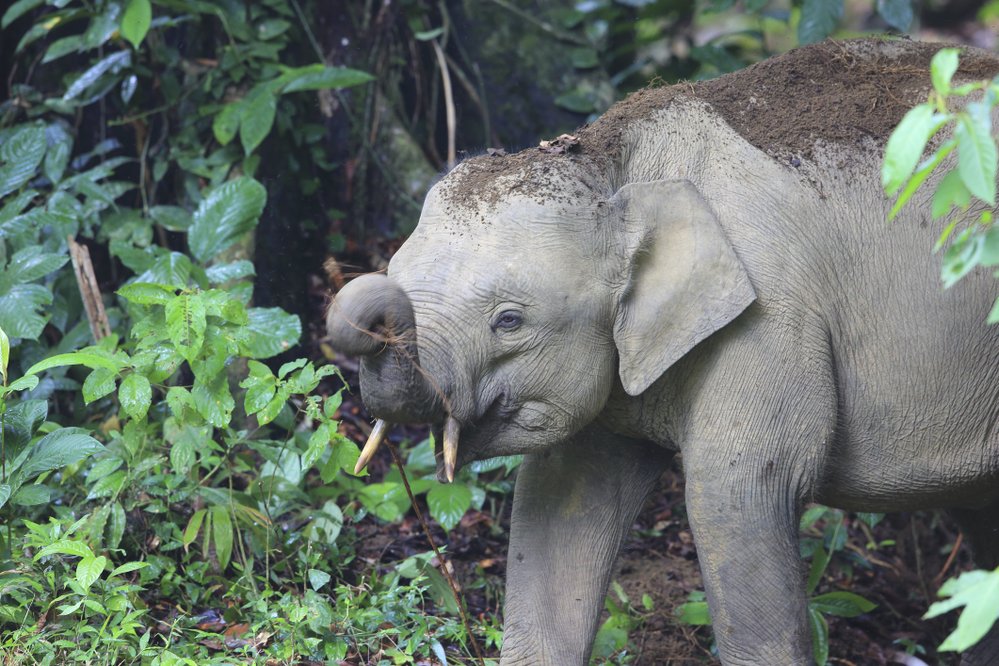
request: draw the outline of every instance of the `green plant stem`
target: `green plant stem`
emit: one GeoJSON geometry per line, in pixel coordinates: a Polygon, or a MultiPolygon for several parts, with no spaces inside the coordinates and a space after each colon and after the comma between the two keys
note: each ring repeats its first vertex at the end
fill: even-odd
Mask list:
{"type": "Polygon", "coordinates": [[[388,443],[388,447],[399,471],[412,506],[425,533],[439,564],[440,571],[447,581],[451,589],[463,624],[480,666],[485,666],[483,655],[473,632],[465,610],[465,606],[456,582],[453,577],[447,565],[447,561],[439,549],[423,514],[419,507],[412,491],[402,462],[395,447],[388,443]]]}

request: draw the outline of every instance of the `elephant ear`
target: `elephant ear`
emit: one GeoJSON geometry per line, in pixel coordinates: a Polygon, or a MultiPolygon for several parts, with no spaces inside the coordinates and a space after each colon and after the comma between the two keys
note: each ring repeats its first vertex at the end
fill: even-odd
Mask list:
{"type": "Polygon", "coordinates": [[[614,195],[615,203],[623,212],[628,241],[627,285],[620,296],[614,326],[614,339],[620,357],[619,372],[624,388],[630,396],[642,393],[670,367],[698,343],[730,322],[755,300],[756,295],[745,269],[708,204],[690,181],[669,181],[627,184],[614,195]]]}

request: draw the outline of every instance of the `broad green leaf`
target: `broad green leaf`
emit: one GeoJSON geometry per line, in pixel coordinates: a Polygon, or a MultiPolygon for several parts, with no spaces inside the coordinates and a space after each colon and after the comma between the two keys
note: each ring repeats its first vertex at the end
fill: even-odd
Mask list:
{"type": "Polygon", "coordinates": [[[280,80],[288,80],[281,92],[286,93],[299,91],[329,89],[341,89],[356,86],[374,80],[374,77],[367,73],[357,70],[344,67],[322,66],[317,65],[294,70],[283,75],[280,80]]]}
{"type": "Polygon", "coordinates": [[[73,136],[64,126],[61,122],[53,122],[47,126],[46,132],[48,147],[44,160],[43,171],[46,176],[53,184],[57,184],[62,180],[73,146],[73,136]]]}
{"type": "Polygon", "coordinates": [[[47,486],[34,484],[23,486],[13,494],[10,500],[11,504],[19,506],[35,506],[48,503],[51,499],[51,491],[47,486]]]}
{"type": "Polygon", "coordinates": [[[116,388],[117,373],[105,367],[98,367],[91,371],[91,372],[83,382],[82,393],[86,405],[94,401],[106,396],[113,392],[116,388]]]}
{"type": "Polygon", "coordinates": [[[931,156],[919,165],[898,196],[888,215],[889,221],[893,220],[902,208],[949,154],[956,148],[956,140],[950,139],[939,146],[931,156]]]}
{"type": "MultiPolygon", "coordinates": [[[[959,49],[953,48],[942,48],[933,57],[930,64],[931,78],[934,89],[941,95],[949,95],[951,86],[951,80],[959,65],[959,49]]],[[[911,4],[909,10],[909,19],[911,23],[911,4]]],[[[908,28],[898,28],[903,31],[908,28]]]]}
{"type": "Polygon", "coordinates": [[[408,505],[408,497],[401,483],[391,482],[378,483],[365,485],[360,492],[360,500],[365,508],[380,519],[387,522],[396,522],[402,518],[408,505]]]}
{"type": "Polygon", "coordinates": [[[0,200],[15,191],[31,179],[44,158],[46,147],[45,128],[39,125],[24,125],[14,129],[0,144],[0,200]]]}
{"type": "Polygon", "coordinates": [[[828,625],[824,617],[815,609],[809,604],[808,611],[808,618],[812,640],[813,652],[813,657],[817,666],[824,666],[828,663],[829,647],[829,640],[828,625]]]}
{"type": "Polygon", "coordinates": [[[916,167],[930,138],[947,122],[948,116],[937,114],[930,104],[920,104],[909,110],[892,133],[887,141],[882,169],[882,185],[888,196],[894,196],[916,167]]]}
{"type": "Polygon", "coordinates": [[[913,0],[878,0],[877,5],[878,14],[892,27],[901,32],[907,32],[911,25],[914,17],[912,4],[913,0]]]}
{"type": "Polygon", "coordinates": [[[198,412],[207,422],[216,427],[223,428],[228,426],[231,418],[232,411],[235,406],[235,402],[230,392],[225,375],[223,374],[213,379],[210,384],[203,382],[200,378],[196,378],[191,394],[195,408],[198,412]]]}
{"type": "Polygon", "coordinates": [[[52,303],[52,293],[45,287],[39,284],[19,284],[11,288],[7,293],[0,296],[0,325],[10,337],[37,340],[48,321],[49,317],[39,313],[48,311],[46,307],[52,303]]]}
{"type": "Polygon", "coordinates": [[[191,275],[193,268],[190,258],[180,252],[169,252],[158,257],[150,268],[135,278],[135,282],[144,283],[156,283],[182,289],[186,287],[191,275]]]}
{"type": "Polygon", "coordinates": [[[36,561],[40,558],[56,554],[67,555],[85,558],[93,558],[94,554],[90,547],[81,542],[67,539],[62,539],[44,547],[36,553],[33,559],[36,561]]]}
{"type": "Polygon", "coordinates": [[[199,294],[181,294],[166,304],[165,311],[167,330],[169,335],[178,352],[190,362],[195,358],[202,348],[207,324],[205,306],[199,294]]]}
{"type": "Polygon", "coordinates": [[[107,72],[116,72],[123,68],[131,65],[131,51],[116,51],[102,59],[88,69],[71,84],[62,98],[63,101],[70,101],[80,96],[107,72]]]}
{"type": "Polygon", "coordinates": [[[465,485],[456,483],[448,484],[435,484],[427,494],[427,501],[431,516],[447,531],[454,528],[471,505],[472,495],[471,490],[465,485]]]}
{"type": "Polygon", "coordinates": [[[138,49],[150,27],[152,16],[152,11],[150,0],[129,0],[121,19],[120,34],[132,44],[133,48],[138,49]]]}
{"type": "Polygon", "coordinates": [[[22,401],[9,407],[6,412],[3,425],[8,458],[15,457],[29,442],[37,429],[46,419],[48,412],[48,403],[44,400],[35,399],[22,401]]]}
{"type": "Polygon", "coordinates": [[[996,205],[997,148],[991,134],[991,117],[987,106],[973,101],[966,106],[968,113],[959,115],[957,124],[954,131],[959,151],[958,170],[963,182],[971,194],[992,206],[996,205]]]}
{"type": "Polygon", "coordinates": [[[46,51],[42,61],[42,65],[72,53],[84,51],[87,47],[82,35],[72,35],[74,36],[63,37],[52,42],[46,51]]]}
{"type": "Polygon", "coordinates": [[[328,500],[324,504],[321,510],[315,514],[311,524],[305,530],[311,540],[329,544],[335,543],[341,531],[344,521],[343,512],[335,502],[328,500]]]}
{"type": "Polygon", "coordinates": [[[948,580],[938,591],[938,595],[951,598],[931,605],[924,618],[929,619],[963,606],[956,628],[945,640],[938,650],[945,651],[963,651],[979,641],[999,618],[999,568],[992,571],[978,570],[963,573],[957,578],[948,580]]]}
{"type": "Polygon", "coordinates": [[[251,277],[255,275],[255,269],[251,261],[245,260],[239,260],[234,262],[223,264],[216,264],[210,267],[206,270],[206,274],[211,284],[216,285],[235,280],[247,277],[251,277]]]}
{"type": "Polygon", "coordinates": [[[44,436],[34,445],[18,472],[21,479],[28,480],[40,473],[57,469],[79,461],[105,448],[84,429],[66,427],[54,431],[44,436]]]}
{"type": "Polygon", "coordinates": [[[804,45],[820,41],[831,35],[838,25],[843,15],[843,0],[804,0],[802,6],[798,32],[799,44],[804,45]]]}
{"type": "Polygon", "coordinates": [[[703,601],[689,601],[678,606],[675,611],[679,622],[686,624],[697,626],[704,626],[712,624],[707,603],[703,601]]]}
{"type": "Polygon", "coordinates": [[[260,84],[242,101],[239,110],[239,131],[241,143],[248,156],[269,134],[273,125],[276,113],[277,99],[275,95],[266,84],[260,84]]]}
{"type": "Polygon", "coordinates": [[[155,284],[151,283],[139,283],[135,282],[124,286],[118,289],[117,294],[130,302],[142,305],[163,304],[171,301],[176,295],[176,288],[168,285],[155,284]]]}
{"type": "Polygon", "coordinates": [[[233,244],[240,236],[255,227],[266,202],[266,191],[260,183],[248,177],[241,177],[227,182],[216,188],[202,201],[193,217],[193,222],[188,233],[188,239],[192,254],[200,261],[206,263],[233,244]]]}
{"type": "Polygon", "coordinates": [[[18,0],[10,5],[0,20],[0,29],[5,29],[13,22],[31,10],[41,5],[45,0],[18,0]]]}
{"type": "Polygon", "coordinates": [[[207,509],[198,509],[191,517],[182,535],[182,543],[186,552],[190,545],[194,542],[197,536],[207,512],[207,509]]]}
{"type": "Polygon", "coordinates": [[[317,591],[331,581],[331,575],[327,572],[316,569],[309,569],[307,573],[310,584],[313,590],[317,591]]]}
{"type": "Polygon", "coordinates": [[[306,451],[302,456],[302,467],[309,470],[320,458],[322,454],[326,449],[331,439],[330,426],[325,423],[321,423],[316,429],[310,437],[306,451]]]}
{"type": "Polygon", "coordinates": [[[0,483],[0,509],[4,506],[10,498],[12,489],[10,485],[6,483],[0,483]]]}
{"type": "Polygon", "coordinates": [[[33,281],[45,276],[59,269],[69,260],[68,256],[50,253],[45,253],[42,247],[37,245],[33,245],[21,249],[12,256],[4,272],[3,280],[12,283],[25,283],[33,281]]]}
{"type": "Polygon", "coordinates": [[[811,606],[821,613],[843,617],[854,617],[872,611],[877,605],[859,595],[845,591],[835,591],[813,597],[809,602],[811,606]]]}
{"type": "Polygon", "coordinates": [[[225,105],[214,117],[212,126],[213,134],[220,145],[225,146],[235,137],[239,129],[241,114],[242,100],[225,105]]]}
{"type": "Polygon", "coordinates": [[[125,483],[129,479],[125,470],[120,470],[109,475],[97,481],[90,489],[87,495],[87,499],[91,500],[100,498],[117,496],[121,491],[125,483]]]}
{"type": "MultiPolygon", "coordinates": [[[[107,548],[113,550],[118,548],[123,537],[126,526],[126,518],[124,510],[120,502],[112,502],[107,529],[107,548]]],[[[119,567],[114,570],[111,575],[117,575],[122,568],[130,565],[126,564],[119,567]]]]}
{"type": "Polygon", "coordinates": [[[970,203],[970,193],[964,184],[959,173],[956,169],[952,169],[939,182],[932,199],[931,213],[934,219],[947,215],[953,207],[964,208],[970,203]]]}
{"type": "Polygon", "coordinates": [[[55,355],[34,364],[26,371],[24,375],[37,374],[54,367],[81,365],[92,369],[99,368],[105,368],[117,373],[124,367],[121,361],[90,352],[79,351],[55,355]]]}
{"type": "Polygon", "coordinates": [[[34,375],[19,377],[7,387],[7,391],[10,393],[21,391],[30,391],[37,387],[40,379],[34,375]]]}
{"type": "Polygon", "coordinates": [[[131,418],[138,420],[144,419],[150,406],[152,395],[150,382],[144,375],[133,372],[125,377],[121,384],[118,394],[119,402],[127,415],[131,418]]]}
{"type": "Polygon", "coordinates": [[[298,343],[301,333],[301,323],[297,316],[290,314],[279,308],[250,308],[248,311],[249,321],[246,327],[248,335],[245,344],[245,352],[248,357],[259,359],[271,357],[286,351],[298,343]]]}
{"type": "Polygon", "coordinates": [[[151,565],[146,562],[127,562],[117,567],[109,574],[109,578],[115,576],[146,568],[151,565]]]}
{"type": "Polygon", "coordinates": [[[218,505],[211,508],[212,520],[213,542],[220,569],[224,570],[229,563],[233,546],[234,532],[228,506],[218,505]]]}
{"type": "Polygon", "coordinates": [[[107,563],[106,557],[102,556],[96,557],[84,557],[78,563],[76,571],[76,580],[83,588],[88,590],[100,577],[107,563]]]}
{"type": "Polygon", "coordinates": [[[264,41],[272,39],[285,33],[291,26],[290,22],[280,19],[266,19],[257,24],[256,28],[257,32],[257,38],[264,41]]]}
{"type": "Polygon", "coordinates": [[[161,205],[152,207],[149,212],[150,217],[158,224],[168,230],[172,231],[183,232],[187,231],[192,223],[192,215],[185,209],[178,206],[161,205]]]}

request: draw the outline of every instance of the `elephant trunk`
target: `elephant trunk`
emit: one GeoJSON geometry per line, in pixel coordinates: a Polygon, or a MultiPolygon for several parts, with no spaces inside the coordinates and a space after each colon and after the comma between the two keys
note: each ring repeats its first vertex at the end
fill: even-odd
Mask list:
{"type": "Polygon", "coordinates": [[[339,351],[360,357],[360,381],[362,398],[370,414],[392,423],[433,422],[443,419],[442,395],[420,366],[414,315],[411,302],[401,287],[389,277],[381,274],[369,274],[352,280],[338,293],[327,312],[327,330],[333,347],[339,351]]]}

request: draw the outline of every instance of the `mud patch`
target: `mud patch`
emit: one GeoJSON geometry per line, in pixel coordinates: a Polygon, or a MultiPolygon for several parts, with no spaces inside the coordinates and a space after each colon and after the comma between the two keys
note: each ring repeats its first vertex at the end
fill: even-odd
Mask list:
{"type": "MultiPolygon", "coordinates": [[[[929,64],[933,55],[946,45],[903,40],[865,39],[844,41],[831,40],[799,48],[728,75],[706,81],[643,89],[611,107],[601,118],[574,133],[580,142],[574,151],[556,155],[532,148],[507,156],[490,155],[467,160],[449,177],[444,199],[457,204],[496,203],[515,185],[524,195],[541,196],[556,194],[550,189],[563,181],[565,164],[599,178],[619,158],[627,132],[634,124],[645,121],[680,97],[696,98],[709,104],[738,133],[755,146],[778,159],[811,159],[818,143],[843,145],[859,152],[882,146],[907,109],[925,100],[930,87],[929,64]],[[513,176],[509,185],[496,187],[496,179],[504,174],[513,176]],[[558,168],[554,181],[552,167],[558,168]]],[[[999,71],[999,56],[980,49],[964,48],[955,82],[993,78],[999,71]]]]}

